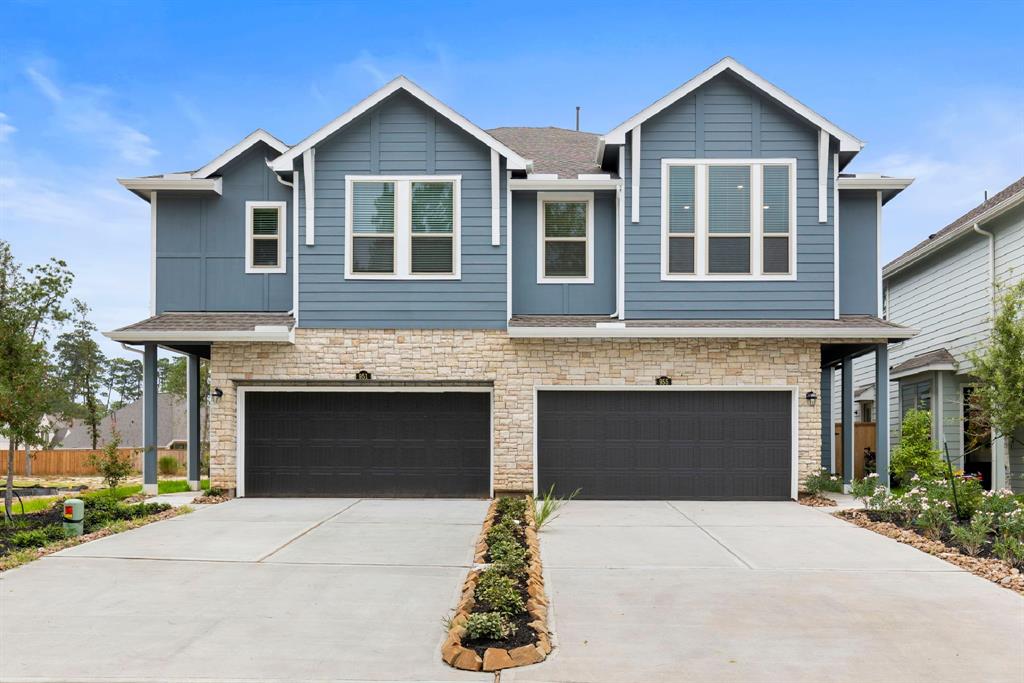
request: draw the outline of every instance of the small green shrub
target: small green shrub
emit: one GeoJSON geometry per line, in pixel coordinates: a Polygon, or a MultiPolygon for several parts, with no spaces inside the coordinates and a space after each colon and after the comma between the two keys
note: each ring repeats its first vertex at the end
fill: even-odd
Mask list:
{"type": "Polygon", "coordinates": [[[914,521],[915,526],[919,526],[926,537],[936,540],[940,539],[953,522],[953,514],[948,504],[944,500],[923,504],[920,512],[914,521]]]}
{"type": "Polygon", "coordinates": [[[503,541],[490,546],[490,557],[494,567],[505,574],[516,575],[523,573],[526,567],[527,548],[517,541],[503,541]]]}
{"type": "Polygon", "coordinates": [[[906,413],[902,426],[900,442],[892,452],[892,470],[899,479],[905,482],[914,474],[925,479],[943,477],[946,466],[932,440],[932,416],[929,411],[912,409],[906,413]]]}
{"type": "Polygon", "coordinates": [[[518,541],[517,530],[520,526],[513,520],[507,517],[498,523],[493,525],[487,532],[486,539],[488,546],[505,541],[518,541]]]}
{"type": "Polygon", "coordinates": [[[967,525],[953,525],[950,530],[953,541],[967,554],[973,557],[978,555],[984,547],[990,533],[992,518],[990,514],[977,513],[967,525]]]}
{"type": "Polygon", "coordinates": [[[113,490],[133,472],[132,457],[128,453],[123,454],[119,452],[120,440],[120,435],[115,431],[100,453],[91,453],[88,459],[90,464],[99,472],[109,489],[113,490]]]}
{"type": "Polygon", "coordinates": [[[996,519],[995,529],[998,535],[1005,537],[1014,538],[1024,542],[1024,508],[1019,508],[996,519]]]}
{"type": "Polygon", "coordinates": [[[580,493],[579,487],[566,497],[555,497],[554,492],[554,485],[552,484],[548,491],[544,495],[539,505],[535,507],[535,519],[538,531],[542,530],[546,525],[558,517],[558,510],[566,503],[570,501],[580,493]]]}
{"type": "Polygon", "coordinates": [[[513,631],[512,625],[506,616],[500,612],[471,613],[465,623],[467,639],[472,640],[479,640],[483,639],[500,640],[511,635],[513,631]]]}
{"type": "Polygon", "coordinates": [[[1006,489],[1001,491],[990,491],[984,492],[980,508],[984,512],[993,515],[994,526],[998,526],[1002,518],[1020,509],[1021,505],[1012,491],[1006,489]]]}
{"type": "Polygon", "coordinates": [[[480,574],[475,592],[475,598],[493,611],[511,615],[522,613],[525,609],[524,601],[519,593],[516,580],[495,569],[489,569],[480,574]]]}
{"type": "Polygon", "coordinates": [[[880,487],[878,475],[873,473],[867,475],[865,478],[851,481],[851,494],[857,499],[867,504],[868,499],[875,495],[878,489],[885,487],[880,487]]]}
{"type": "Polygon", "coordinates": [[[63,540],[65,537],[62,524],[53,524],[38,528],[19,531],[11,536],[11,544],[16,547],[21,548],[37,548],[45,546],[56,541],[63,540]]]}
{"type": "Polygon", "coordinates": [[[1016,538],[1005,536],[996,540],[993,544],[993,552],[996,556],[1014,567],[1024,567],[1024,542],[1016,538]]]}
{"type": "Polygon", "coordinates": [[[818,495],[823,492],[842,493],[842,482],[838,476],[830,473],[826,468],[822,468],[818,473],[811,475],[806,478],[804,486],[807,493],[814,495],[818,495]]]}
{"type": "Polygon", "coordinates": [[[172,476],[178,474],[179,466],[177,458],[169,455],[167,456],[163,456],[158,459],[158,471],[160,475],[167,476],[172,476]]]}
{"type": "Polygon", "coordinates": [[[524,518],[528,502],[526,498],[518,497],[503,497],[498,499],[496,507],[496,512],[499,517],[511,517],[518,520],[522,520],[524,518]]]}

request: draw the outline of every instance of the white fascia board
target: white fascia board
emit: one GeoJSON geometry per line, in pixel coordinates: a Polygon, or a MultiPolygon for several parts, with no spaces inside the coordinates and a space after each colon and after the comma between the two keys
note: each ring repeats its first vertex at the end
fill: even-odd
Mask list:
{"type": "Polygon", "coordinates": [[[838,180],[838,190],[884,190],[901,191],[907,188],[914,182],[914,178],[876,177],[840,177],[838,180]]]}
{"type": "Polygon", "coordinates": [[[883,270],[883,280],[905,269],[940,248],[954,241],[967,233],[973,233],[973,226],[979,225],[999,216],[1006,211],[1024,203],[1024,190],[1022,190],[962,225],[958,228],[928,244],[910,258],[906,260],[901,256],[886,265],[883,270]]]}
{"type": "Polygon", "coordinates": [[[290,147],[263,129],[258,129],[252,133],[191,175],[196,179],[205,179],[222,168],[228,163],[246,151],[255,144],[259,142],[265,143],[280,154],[286,152],[290,147]]]}
{"type": "Polygon", "coordinates": [[[527,170],[531,164],[530,160],[525,159],[511,149],[427,92],[404,76],[399,76],[279,156],[273,163],[273,169],[280,172],[291,170],[294,160],[306,150],[316,145],[400,89],[409,93],[487,146],[506,158],[508,168],[514,170],[527,170]]]}
{"type": "Polygon", "coordinates": [[[814,111],[784,91],[748,69],[731,57],[726,57],[627,120],[603,136],[599,144],[625,144],[625,135],[636,126],[670,106],[728,69],[738,76],[816,126],[826,131],[840,141],[840,152],[858,152],[864,147],[865,143],[814,111]]]}
{"type": "Polygon", "coordinates": [[[915,375],[929,372],[944,371],[957,371],[956,366],[950,363],[934,363],[923,366],[916,367],[896,373],[890,372],[889,379],[894,380],[915,375]]]}
{"type": "Polygon", "coordinates": [[[222,178],[196,179],[176,175],[172,177],[118,178],[117,182],[126,188],[136,193],[145,194],[156,191],[188,191],[211,192],[222,194],[222,178]]]}
{"type": "Polygon", "coordinates": [[[907,339],[917,335],[917,330],[907,329],[881,331],[877,328],[806,328],[768,327],[761,328],[743,327],[574,327],[519,327],[509,326],[508,335],[514,338],[804,338],[827,339],[865,339],[874,340],[907,339]]]}
{"type": "Polygon", "coordinates": [[[566,190],[570,191],[581,190],[613,190],[623,185],[621,179],[597,179],[593,180],[581,179],[540,180],[522,179],[510,179],[509,183],[511,190],[532,190],[551,191],[566,190]]]}
{"type": "Polygon", "coordinates": [[[150,330],[109,331],[102,334],[115,341],[127,343],[154,342],[293,342],[291,331],[287,326],[256,326],[254,330],[213,331],[191,330],[187,331],[181,330],[166,331],[150,330]]]}

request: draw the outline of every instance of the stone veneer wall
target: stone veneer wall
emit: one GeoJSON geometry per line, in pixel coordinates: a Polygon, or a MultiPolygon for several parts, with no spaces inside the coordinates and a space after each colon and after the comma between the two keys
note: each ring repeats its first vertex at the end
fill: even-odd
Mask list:
{"type": "Polygon", "coordinates": [[[211,384],[225,393],[211,408],[211,474],[213,486],[235,489],[236,435],[236,388],[239,383],[274,381],[351,381],[358,370],[370,370],[374,380],[493,381],[494,483],[495,490],[532,490],[534,386],[539,385],[587,385],[610,384],[649,386],[661,375],[671,376],[675,385],[798,386],[799,426],[799,481],[820,468],[821,438],[820,402],[812,406],[802,397],[808,391],[820,392],[820,340],[786,339],[512,339],[503,331],[477,330],[337,330],[297,329],[294,343],[215,343],[212,348],[211,384]]]}

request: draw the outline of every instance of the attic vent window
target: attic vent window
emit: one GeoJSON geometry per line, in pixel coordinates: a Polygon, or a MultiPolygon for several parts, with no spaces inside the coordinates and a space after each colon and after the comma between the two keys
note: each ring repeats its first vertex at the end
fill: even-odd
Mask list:
{"type": "Polygon", "coordinates": [[[286,258],[285,254],[286,240],[286,202],[246,201],[246,273],[286,273],[286,258]]]}

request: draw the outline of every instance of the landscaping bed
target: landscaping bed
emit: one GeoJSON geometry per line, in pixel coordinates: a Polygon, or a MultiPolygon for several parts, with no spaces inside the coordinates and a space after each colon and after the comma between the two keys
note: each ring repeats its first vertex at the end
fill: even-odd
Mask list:
{"type": "Polygon", "coordinates": [[[495,500],[489,508],[476,549],[474,561],[479,568],[474,568],[467,577],[455,615],[450,620],[447,639],[442,647],[442,660],[456,668],[473,671],[493,671],[540,662],[551,652],[550,630],[547,625],[547,601],[544,590],[536,523],[532,499],[507,497],[495,500]]]}
{"type": "Polygon", "coordinates": [[[865,503],[865,510],[846,510],[833,513],[838,517],[929,553],[1000,585],[1024,594],[1024,505],[1009,491],[984,491],[977,480],[964,475],[947,478],[920,478],[915,475],[904,490],[893,492],[879,485],[876,476],[853,482],[853,495],[865,503]]]}
{"type": "Polygon", "coordinates": [[[76,537],[65,537],[63,526],[63,498],[51,502],[49,506],[37,511],[15,516],[14,521],[0,521],[0,571],[6,570],[55,551],[97,538],[188,511],[180,508],[176,511],[165,503],[126,503],[131,493],[123,488],[92,493],[80,496],[84,503],[84,535],[76,537]]]}

